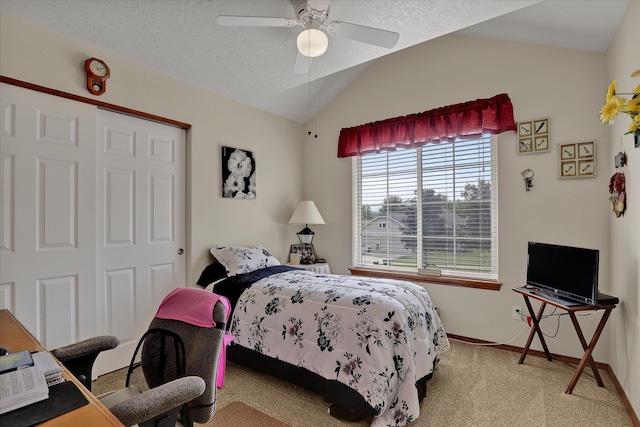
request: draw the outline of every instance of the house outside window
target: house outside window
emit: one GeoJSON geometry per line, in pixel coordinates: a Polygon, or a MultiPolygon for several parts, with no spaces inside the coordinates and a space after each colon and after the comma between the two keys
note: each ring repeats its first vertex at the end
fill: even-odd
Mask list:
{"type": "Polygon", "coordinates": [[[448,276],[497,280],[497,162],[496,137],[487,135],[479,139],[431,144],[416,148],[371,154],[353,158],[353,241],[353,259],[356,267],[415,272],[421,269],[439,270],[443,276],[448,276]]]}

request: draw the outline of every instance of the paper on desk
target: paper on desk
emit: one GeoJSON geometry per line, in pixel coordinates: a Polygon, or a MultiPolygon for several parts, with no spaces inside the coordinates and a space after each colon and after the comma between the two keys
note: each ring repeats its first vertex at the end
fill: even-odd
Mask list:
{"type": "Polygon", "coordinates": [[[49,398],[49,390],[45,378],[44,373],[34,366],[6,373],[0,375],[0,414],[49,398]]]}
{"type": "Polygon", "coordinates": [[[47,384],[50,387],[54,385],[65,381],[62,375],[62,368],[48,351],[41,351],[32,354],[34,364],[40,371],[44,373],[47,384]]]}
{"type": "Polygon", "coordinates": [[[62,367],[58,364],[50,353],[46,351],[40,351],[32,354],[34,365],[44,373],[46,377],[51,375],[60,373],[62,371],[62,367]]]}

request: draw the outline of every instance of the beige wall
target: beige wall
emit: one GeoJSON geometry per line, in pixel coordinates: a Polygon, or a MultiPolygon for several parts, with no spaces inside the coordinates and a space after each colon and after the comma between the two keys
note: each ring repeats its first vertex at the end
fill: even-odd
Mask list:
{"type": "MultiPolygon", "coordinates": [[[[640,412],[640,327],[638,308],[640,297],[640,224],[637,205],[632,200],[640,200],[639,176],[626,168],[630,205],[623,219],[615,219],[609,211],[608,181],[613,171],[613,157],[628,123],[621,117],[612,129],[600,122],[599,113],[610,78],[619,79],[618,87],[633,89],[639,82],[628,77],[631,71],[640,68],[635,43],[639,38],[640,3],[632,2],[608,55],[590,52],[451,35],[379,59],[308,124],[318,128],[319,140],[305,147],[304,196],[315,200],[328,225],[315,239],[317,252],[326,254],[334,272],[346,273],[351,264],[351,224],[343,219],[351,216],[351,159],[337,159],[337,139],[341,128],[494,95],[505,92],[512,98],[516,121],[550,116],[552,153],[517,156],[513,131],[499,137],[499,277],[503,285],[499,292],[434,285],[425,286],[438,307],[448,332],[465,336],[500,342],[511,338],[520,328],[519,322],[511,320],[511,306],[523,304],[510,288],[524,284],[526,264],[526,242],[532,240],[600,249],[600,289],[621,298],[620,308],[615,310],[595,353],[596,360],[611,364],[636,412],[640,412]],[[595,140],[597,144],[598,177],[593,179],[557,180],[557,143],[595,140]],[[521,172],[528,167],[535,172],[532,192],[525,192],[521,172]]],[[[582,350],[569,319],[563,315],[557,337],[547,340],[552,352],[580,357],[582,350]]],[[[599,315],[580,318],[585,335],[591,336],[599,315]]],[[[638,149],[633,149],[632,137],[626,136],[624,144],[631,165],[638,149]]],[[[551,334],[555,331],[556,319],[543,321],[543,330],[551,334]]],[[[523,333],[510,344],[523,346],[526,337],[523,333]]]]}
{"type": "MultiPolygon", "coordinates": [[[[609,327],[612,332],[608,343],[612,351],[612,357],[610,362],[637,414],[640,416],[640,216],[640,148],[634,148],[632,135],[623,136],[622,149],[628,156],[628,165],[624,170],[627,185],[628,209],[620,219],[610,215],[609,226],[611,238],[611,289],[613,294],[620,297],[622,302],[609,327]]],[[[607,70],[608,80],[617,80],[617,87],[619,92],[629,92],[640,84],[640,77],[631,79],[630,74],[634,71],[640,69],[640,56],[638,52],[638,40],[640,40],[640,2],[631,1],[615,37],[607,53],[607,70]]],[[[629,115],[620,115],[608,130],[613,156],[618,150],[621,136],[625,133],[630,122],[629,115]]],[[[611,176],[614,172],[613,161],[608,161],[607,175],[611,176]]]]}
{"type": "Polygon", "coordinates": [[[212,244],[263,245],[269,249],[282,261],[286,260],[289,244],[294,242],[297,228],[286,224],[302,195],[300,162],[302,154],[300,125],[201,89],[89,45],[49,31],[7,14],[0,14],[0,74],[17,79],[86,97],[94,97],[86,90],[85,59],[94,56],[106,61],[111,70],[106,93],[95,99],[191,124],[192,128],[188,133],[187,189],[189,198],[187,210],[188,226],[188,284],[194,284],[203,268],[210,262],[208,251],[212,244]],[[221,145],[241,148],[253,151],[257,162],[257,199],[252,201],[223,199],[221,195],[221,145]]]}
{"type": "MultiPolygon", "coordinates": [[[[336,158],[338,132],[341,128],[507,92],[513,101],[516,121],[550,116],[552,153],[517,156],[514,133],[502,134],[499,143],[499,228],[501,292],[494,292],[433,285],[426,286],[441,313],[448,332],[498,342],[511,338],[521,327],[511,317],[511,305],[524,305],[510,288],[524,284],[526,241],[537,240],[601,249],[601,288],[622,298],[596,352],[596,360],[611,363],[634,407],[640,412],[640,378],[639,285],[640,241],[638,209],[632,200],[640,200],[639,176],[627,167],[630,205],[623,219],[613,219],[608,210],[608,177],[613,173],[612,160],[625,126],[620,119],[612,129],[600,123],[598,116],[609,78],[619,79],[619,87],[635,87],[628,74],[639,67],[634,43],[639,37],[640,3],[632,2],[608,55],[603,54],[450,35],[378,60],[306,126],[317,130],[318,139],[307,138],[300,126],[195,87],[93,47],[37,27],[17,18],[0,14],[0,74],[87,97],[83,61],[92,55],[106,60],[112,72],[107,91],[99,100],[190,123],[188,179],[190,239],[189,283],[193,283],[207,262],[210,244],[263,244],[282,261],[298,227],[285,224],[300,198],[314,199],[327,224],[314,226],[316,253],[327,258],[334,273],[347,273],[351,263],[351,160],[336,158]],[[220,145],[236,146],[254,151],[258,162],[258,199],[254,201],[223,200],[220,196],[220,145]],[[599,176],[594,179],[558,181],[556,143],[596,139],[599,176]],[[520,172],[530,167],[535,172],[532,192],[525,192],[520,172]],[[304,174],[298,162],[304,153],[304,174]]],[[[548,341],[553,352],[580,357],[581,349],[570,323],[564,316],[557,337],[548,341]]],[[[632,165],[639,152],[626,137],[624,145],[632,165]]],[[[586,334],[590,335],[598,318],[581,318],[586,334]]],[[[543,329],[553,334],[556,320],[546,320],[543,329]]],[[[522,334],[512,344],[522,346],[525,338],[522,334]]]]}
{"type": "MultiPolygon", "coordinates": [[[[500,292],[437,285],[425,285],[439,309],[446,329],[451,333],[498,342],[509,340],[523,325],[511,318],[512,305],[524,305],[521,297],[510,288],[523,285],[525,278],[527,242],[532,240],[599,249],[601,253],[601,283],[604,291],[613,290],[609,281],[609,210],[607,190],[611,159],[609,128],[599,121],[599,111],[607,85],[605,54],[461,36],[450,35],[382,58],[374,63],[314,118],[313,126],[317,126],[319,138],[305,147],[304,196],[315,200],[327,224],[316,236],[316,252],[326,255],[333,272],[346,273],[351,265],[351,160],[336,158],[338,133],[342,128],[508,92],[513,103],[516,120],[528,120],[549,116],[552,152],[543,154],[517,155],[515,132],[503,133],[499,139],[499,277],[503,285],[500,292]],[[587,179],[561,180],[557,178],[557,143],[596,140],[599,177],[587,179]],[[521,172],[529,167],[535,172],[532,191],[526,193],[521,172]]],[[[582,350],[568,316],[563,316],[558,336],[548,341],[553,352],[581,357],[582,350]]],[[[580,319],[588,335],[596,328],[597,315],[580,319]]],[[[596,348],[596,359],[607,362],[611,359],[603,345],[596,348]]],[[[557,320],[553,318],[543,321],[543,329],[550,334],[554,333],[557,320]]],[[[526,339],[524,332],[511,344],[523,346],[526,339]]]]}

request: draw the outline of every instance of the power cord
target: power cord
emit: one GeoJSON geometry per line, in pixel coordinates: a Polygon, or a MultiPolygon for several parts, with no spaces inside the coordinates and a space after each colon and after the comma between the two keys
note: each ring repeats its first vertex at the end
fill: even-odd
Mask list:
{"type": "MultiPolygon", "coordinates": [[[[542,325],[540,325],[540,329],[542,333],[545,337],[551,338],[555,338],[559,332],[560,324],[560,317],[568,315],[568,313],[560,313],[556,314],[557,308],[558,307],[554,307],[552,312],[547,314],[543,314],[540,320],[546,319],[550,317],[557,317],[557,323],[555,332],[551,335],[546,333],[542,330],[542,325]]],[[[524,317],[529,318],[531,316],[526,316],[519,312],[518,313],[522,321],[524,322],[524,317]]],[[[586,313],[584,314],[578,314],[578,316],[589,316],[594,313],[586,313]]],[[[524,323],[530,326],[528,322],[524,323]]]]}
{"type": "MultiPolygon", "coordinates": [[[[483,346],[495,346],[500,345],[507,344],[515,340],[527,327],[532,327],[524,320],[524,316],[528,318],[531,316],[526,316],[518,310],[518,313],[520,317],[523,324],[523,327],[512,338],[507,341],[502,342],[498,343],[476,343],[449,337],[449,340],[457,341],[463,343],[470,345],[483,346]]],[[[542,332],[544,336],[551,338],[555,338],[559,332],[560,322],[560,317],[563,316],[568,315],[568,313],[562,313],[556,314],[557,308],[558,307],[554,307],[552,312],[547,314],[543,314],[540,320],[543,320],[550,317],[557,317],[557,325],[555,333],[553,335],[549,335],[542,332]]],[[[586,314],[578,314],[581,316],[588,316],[594,313],[588,313],[586,314]]],[[[542,331],[542,327],[540,330],[542,331]]]]}
{"type": "MultiPolygon", "coordinates": [[[[559,330],[560,324],[560,317],[567,314],[568,313],[563,313],[555,315],[557,318],[557,324],[555,333],[552,335],[547,334],[543,332],[542,332],[544,336],[551,338],[555,338],[556,337],[559,330]]],[[[554,310],[555,312],[555,309],[554,310]]]]}
{"type": "Polygon", "coordinates": [[[517,338],[528,326],[529,325],[524,324],[524,325],[520,331],[514,336],[510,339],[510,340],[498,343],[476,343],[449,337],[450,340],[456,341],[471,345],[482,346],[493,346],[507,344],[511,342],[517,338]]]}
{"type": "MultiPolygon", "coordinates": [[[[558,307],[554,307],[552,312],[545,314],[543,313],[540,320],[541,321],[550,317],[554,317],[554,316],[558,318],[556,330],[554,334],[552,335],[547,334],[542,331],[542,326],[539,322],[540,329],[543,335],[550,338],[555,338],[559,330],[560,324],[560,316],[568,314],[566,313],[556,314],[557,308],[558,307]]],[[[532,323],[531,319],[533,316],[525,315],[519,311],[516,311],[519,315],[522,322],[527,326],[532,327],[532,323]],[[525,316],[527,319],[527,321],[524,320],[525,316]]]]}

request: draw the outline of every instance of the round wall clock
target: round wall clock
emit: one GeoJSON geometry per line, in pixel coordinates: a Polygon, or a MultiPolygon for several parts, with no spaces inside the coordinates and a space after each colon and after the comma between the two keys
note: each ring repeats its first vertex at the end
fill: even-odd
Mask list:
{"type": "Polygon", "coordinates": [[[89,92],[95,95],[102,95],[106,90],[106,81],[110,76],[110,70],[104,61],[97,58],[90,58],[85,61],[85,69],[87,76],[87,88],[89,92]]]}

